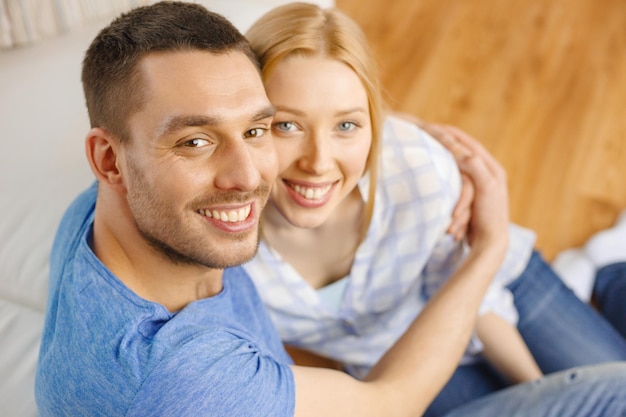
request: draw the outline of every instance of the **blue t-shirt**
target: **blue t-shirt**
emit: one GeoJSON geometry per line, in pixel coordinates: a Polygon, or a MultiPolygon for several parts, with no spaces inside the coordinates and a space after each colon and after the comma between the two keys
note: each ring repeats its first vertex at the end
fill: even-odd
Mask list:
{"type": "Polygon", "coordinates": [[[171,313],[161,305],[141,298],[129,289],[102,264],[92,251],[90,245],[97,188],[95,184],[76,199],[65,214],[56,236],[51,258],[49,297],[35,385],[36,400],[41,416],[293,416],[295,401],[294,377],[289,366],[291,362],[249,278],[240,267],[224,271],[223,290],[218,295],[191,303],[177,313],[171,313]]]}

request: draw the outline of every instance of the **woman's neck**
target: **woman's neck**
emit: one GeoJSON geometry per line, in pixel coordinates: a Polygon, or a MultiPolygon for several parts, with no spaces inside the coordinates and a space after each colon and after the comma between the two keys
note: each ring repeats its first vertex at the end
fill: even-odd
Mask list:
{"type": "Polygon", "coordinates": [[[321,288],[349,274],[357,247],[360,228],[363,220],[364,202],[357,187],[355,191],[345,198],[324,223],[314,228],[297,227],[287,221],[271,202],[266,207],[263,214],[262,232],[264,241],[281,255],[282,259],[293,267],[300,275],[306,281],[314,288],[321,288]]]}

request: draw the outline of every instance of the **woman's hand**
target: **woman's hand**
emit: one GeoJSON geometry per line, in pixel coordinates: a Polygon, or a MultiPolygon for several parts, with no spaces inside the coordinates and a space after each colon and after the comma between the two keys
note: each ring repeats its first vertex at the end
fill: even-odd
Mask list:
{"type": "Polygon", "coordinates": [[[472,215],[468,235],[468,241],[471,246],[495,242],[504,243],[505,249],[508,242],[509,209],[508,202],[507,176],[505,170],[485,148],[477,141],[459,129],[451,126],[437,126],[452,135],[467,155],[458,160],[460,171],[471,178],[474,184],[475,194],[472,206],[472,215]]]}
{"type": "MultiPolygon", "coordinates": [[[[467,234],[472,213],[472,205],[475,194],[475,188],[473,180],[465,173],[461,171],[461,193],[452,214],[452,221],[447,231],[450,234],[458,241],[462,240],[467,234]]],[[[461,141],[457,136],[456,132],[447,126],[435,124],[425,123],[420,120],[418,126],[429,134],[443,145],[454,157],[457,165],[464,159],[472,154],[472,150],[461,141]]],[[[468,136],[467,139],[470,143],[479,144],[476,140],[468,136]]]]}
{"type": "Polygon", "coordinates": [[[394,112],[394,116],[415,124],[436,139],[452,154],[460,168],[462,181],[461,195],[453,212],[453,220],[448,230],[458,241],[467,235],[470,245],[486,239],[508,239],[508,227],[509,219],[508,196],[506,172],[490,153],[476,139],[454,126],[427,123],[409,114],[394,112]]]}

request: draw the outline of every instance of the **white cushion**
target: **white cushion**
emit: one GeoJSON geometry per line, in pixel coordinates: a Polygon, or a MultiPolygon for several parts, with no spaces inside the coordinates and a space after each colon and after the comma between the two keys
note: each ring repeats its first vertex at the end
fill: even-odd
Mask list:
{"type": "MultiPolygon", "coordinates": [[[[47,293],[47,280],[50,250],[56,228],[65,209],[75,196],[92,182],[93,178],[85,158],[83,141],[89,127],[80,80],[81,63],[84,52],[99,29],[108,23],[108,19],[34,45],[0,53],[0,186],[0,312],[0,416],[37,416],[33,392],[34,375],[47,293]]],[[[243,31],[261,14],[278,4],[289,0],[237,0],[231,1],[206,0],[199,2],[230,19],[243,31]]],[[[319,4],[330,7],[334,2],[323,0],[319,4]]]]}

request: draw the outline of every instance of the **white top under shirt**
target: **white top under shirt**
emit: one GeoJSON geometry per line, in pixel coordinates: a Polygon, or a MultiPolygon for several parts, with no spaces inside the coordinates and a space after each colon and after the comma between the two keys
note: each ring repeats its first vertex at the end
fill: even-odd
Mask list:
{"type": "MultiPolygon", "coordinates": [[[[284,342],[342,362],[351,375],[362,378],[407,328],[423,307],[426,301],[454,271],[467,251],[465,245],[456,242],[446,231],[451,221],[451,213],[460,194],[460,175],[454,159],[439,143],[414,125],[388,116],[384,126],[379,176],[373,217],[366,237],[357,250],[350,272],[335,294],[333,303],[322,297],[326,291],[316,291],[264,241],[260,244],[257,256],[243,266],[253,280],[284,342]]],[[[534,232],[511,224],[509,246],[505,260],[483,301],[481,312],[493,311],[515,325],[517,316],[511,293],[504,287],[520,275],[528,263],[535,241],[534,232]]],[[[474,336],[462,363],[473,362],[483,345],[474,336]]],[[[368,179],[366,175],[359,183],[361,195],[368,196],[368,179]]]]}

